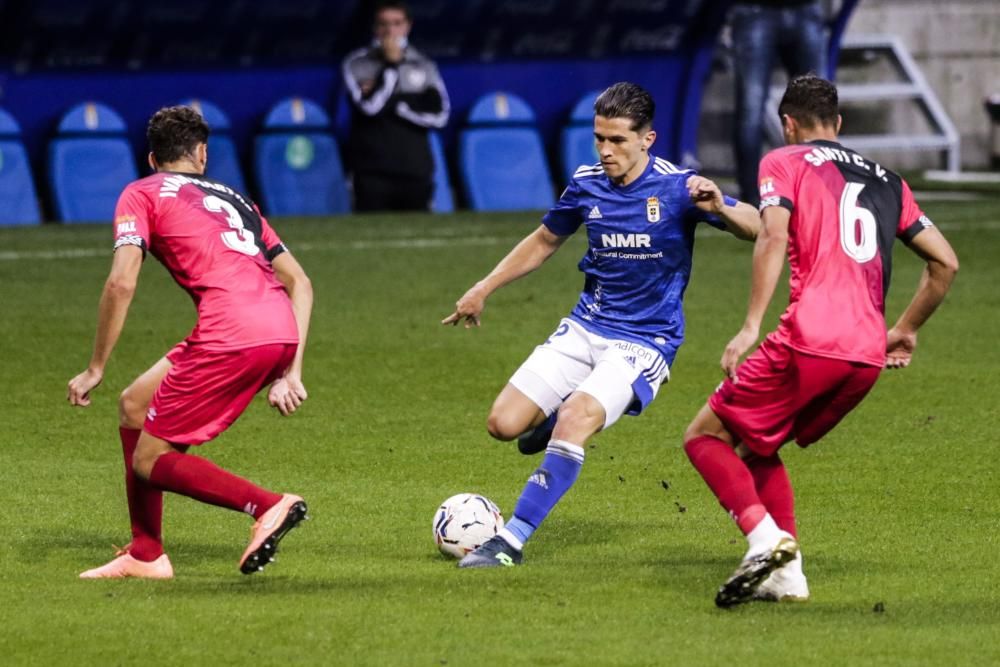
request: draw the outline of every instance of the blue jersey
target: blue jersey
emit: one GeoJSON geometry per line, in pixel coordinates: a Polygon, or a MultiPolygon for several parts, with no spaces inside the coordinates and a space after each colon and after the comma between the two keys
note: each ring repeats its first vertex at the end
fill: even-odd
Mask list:
{"type": "MultiPolygon", "coordinates": [[[[586,225],[589,247],[578,267],[587,276],[581,296],[570,317],[592,332],[607,338],[630,340],[658,350],[670,366],[684,338],[683,297],[691,272],[695,227],[699,221],[724,229],[720,219],[695,207],[685,184],[695,171],[681,169],[662,159],[650,155],[649,164],[640,177],[624,187],[613,184],[599,165],[579,167],[556,205],[543,217],[543,224],[553,233],[563,237],[573,234],[582,223],[586,225]]],[[[727,197],[726,204],[733,205],[736,201],[727,197]]]]}

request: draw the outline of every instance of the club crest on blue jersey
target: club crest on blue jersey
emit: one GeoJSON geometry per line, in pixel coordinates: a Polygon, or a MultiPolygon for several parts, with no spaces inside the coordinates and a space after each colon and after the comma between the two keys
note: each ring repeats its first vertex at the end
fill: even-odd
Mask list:
{"type": "Polygon", "coordinates": [[[660,206],[658,197],[652,196],[647,198],[647,219],[649,223],[655,223],[660,221],[660,206]]]}

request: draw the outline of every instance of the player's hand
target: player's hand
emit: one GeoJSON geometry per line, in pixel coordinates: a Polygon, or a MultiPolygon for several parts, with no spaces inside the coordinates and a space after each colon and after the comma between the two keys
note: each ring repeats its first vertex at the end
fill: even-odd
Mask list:
{"type": "Polygon", "coordinates": [[[91,402],[89,393],[102,382],[103,376],[102,372],[89,368],[72,379],[68,382],[67,399],[71,405],[84,407],[89,406],[91,402]]]}
{"type": "Polygon", "coordinates": [[[740,331],[728,344],[725,349],[720,363],[722,369],[728,378],[734,382],[738,382],[738,377],[736,371],[741,358],[757,340],[759,333],[757,329],[745,326],[740,331]]]}
{"type": "Polygon", "coordinates": [[[481,323],[480,317],[485,305],[485,300],[486,296],[478,286],[474,286],[467,291],[456,303],[455,311],[440,322],[444,325],[450,324],[456,326],[464,319],[464,325],[467,330],[473,326],[479,327],[481,323]]]}
{"type": "Polygon", "coordinates": [[[402,61],[403,57],[403,50],[400,39],[392,36],[382,42],[382,49],[385,60],[390,63],[396,64],[402,61]]]}
{"type": "Polygon", "coordinates": [[[268,393],[268,401],[271,406],[276,408],[284,416],[288,416],[294,413],[298,408],[308,397],[306,390],[299,377],[286,376],[277,380],[272,384],[268,393]]]}
{"type": "Polygon", "coordinates": [[[697,175],[689,178],[686,182],[689,194],[692,200],[698,208],[710,213],[717,214],[721,212],[725,204],[722,193],[718,186],[711,180],[702,176],[697,175]]]}
{"type": "Polygon", "coordinates": [[[917,336],[916,332],[904,332],[894,327],[887,332],[887,340],[885,367],[889,369],[904,368],[908,366],[911,362],[913,353],[917,344],[917,336]]]}

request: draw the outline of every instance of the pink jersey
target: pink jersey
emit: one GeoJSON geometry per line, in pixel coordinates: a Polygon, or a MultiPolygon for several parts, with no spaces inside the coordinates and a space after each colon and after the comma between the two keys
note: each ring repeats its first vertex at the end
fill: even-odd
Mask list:
{"type": "Polygon", "coordinates": [[[223,351],[274,343],[298,343],[298,330],[288,295],[274,273],[270,262],[286,249],[271,227],[251,202],[227,186],[199,175],[161,172],[129,184],[120,196],[115,213],[115,249],[125,245],[136,245],[152,253],[194,300],[198,313],[198,322],[186,341],[207,350],[223,351]]]}
{"type": "Polygon", "coordinates": [[[893,240],[898,237],[906,243],[932,223],[917,206],[908,185],[901,177],[835,142],[817,141],[777,149],[764,156],[759,169],[761,209],[778,205],[791,211],[789,227],[790,301],[773,339],[808,354],[880,366],[884,365],[886,336],[884,302],[890,279],[893,240]]]}

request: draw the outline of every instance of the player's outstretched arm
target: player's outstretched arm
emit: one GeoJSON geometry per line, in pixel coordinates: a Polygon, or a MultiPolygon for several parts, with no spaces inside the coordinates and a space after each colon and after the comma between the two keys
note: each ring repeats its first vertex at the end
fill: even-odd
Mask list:
{"type": "Polygon", "coordinates": [[[86,369],[68,382],[67,398],[71,405],[80,406],[87,406],[91,403],[89,393],[101,383],[106,365],[121,333],[131,301],[134,295],[143,259],[142,249],[134,245],[123,245],[115,251],[111,269],[104,286],[99,304],[97,330],[91,359],[86,369]]]}
{"type": "Polygon", "coordinates": [[[909,247],[927,263],[914,297],[887,335],[886,368],[905,368],[911,361],[917,342],[917,331],[930,317],[944,299],[959,268],[958,258],[948,242],[936,227],[928,227],[915,236],[909,247]]]}
{"type": "Polygon", "coordinates": [[[728,377],[736,379],[736,369],[740,359],[758,338],[762,319],[772,298],[783,267],[788,238],[788,229],[790,213],[786,208],[770,206],[764,209],[760,231],[756,239],[753,260],[751,294],[746,319],[740,331],[728,344],[721,359],[721,367],[728,377]]]}
{"type": "Polygon", "coordinates": [[[303,361],[313,302],[313,291],[311,282],[304,270],[291,253],[286,251],[277,256],[272,262],[276,277],[281,282],[289,296],[298,328],[299,342],[295,356],[284,376],[273,383],[268,394],[269,404],[286,416],[293,414],[308,396],[302,380],[303,361]]]}
{"type": "Polygon", "coordinates": [[[456,302],[455,311],[440,322],[445,325],[457,325],[464,320],[466,329],[481,324],[480,318],[487,298],[496,290],[533,271],[543,264],[562,244],[569,237],[556,235],[542,224],[513,248],[488,275],[473,286],[456,302]]]}
{"type": "Polygon", "coordinates": [[[761,223],[760,213],[752,206],[743,202],[737,202],[733,205],[729,205],[716,183],[709,179],[702,176],[694,175],[687,180],[687,187],[692,200],[699,209],[718,216],[726,226],[727,230],[739,239],[752,240],[757,237],[761,223]]]}

